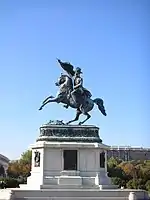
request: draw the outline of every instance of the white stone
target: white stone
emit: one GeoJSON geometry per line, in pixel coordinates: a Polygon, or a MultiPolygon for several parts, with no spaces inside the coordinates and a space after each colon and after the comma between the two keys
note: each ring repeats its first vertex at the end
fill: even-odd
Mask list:
{"type": "Polygon", "coordinates": [[[129,196],[129,200],[137,200],[137,198],[135,192],[130,192],[129,196]]]}
{"type": "MultiPolygon", "coordinates": [[[[107,168],[100,168],[100,152],[105,151],[109,148],[106,145],[97,143],[87,143],[65,142],[60,143],[58,142],[36,142],[32,147],[32,165],[31,176],[27,179],[27,184],[29,188],[36,189],[44,188],[45,186],[51,188],[54,184],[57,188],[58,185],[68,185],[68,186],[72,185],[86,187],[91,187],[91,188],[100,186],[104,188],[113,188],[118,186],[112,186],[110,179],[107,175],[107,168]],[[77,171],[65,171],[63,168],[64,164],[63,153],[64,150],[77,150],[77,171]],[[34,167],[34,153],[37,149],[41,154],[40,167],[34,167]]],[[[20,188],[24,187],[22,184],[20,188]]]]}
{"type": "Polygon", "coordinates": [[[68,188],[64,188],[60,187],[62,188],[45,189],[35,190],[27,189],[23,189],[23,190],[18,188],[9,190],[6,189],[4,193],[6,194],[2,196],[1,195],[1,189],[0,192],[0,200],[24,200],[22,199],[31,200],[128,200],[129,195],[132,191],[133,192],[137,195],[137,200],[144,200],[148,199],[146,191],[138,190],[126,190],[116,189],[114,190],[110,189],[106,189],[98,190],[100,189],[82,188],[74,188],[74,187],[70,189],[68,188]],[[13,199],[12,196],[8,199],[7,191],[10,195],[10,190],[13,194],[13,199]]]}
{"type": "Polygon", "coordinates": [[[15,196],[14,192],[10,189],[1,189],[0,192],[0,200],[15,200],[15,196]]]}

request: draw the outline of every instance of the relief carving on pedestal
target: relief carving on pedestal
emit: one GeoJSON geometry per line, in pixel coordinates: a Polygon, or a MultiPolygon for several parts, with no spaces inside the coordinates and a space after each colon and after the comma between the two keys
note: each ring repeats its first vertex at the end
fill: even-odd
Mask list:
{"type": "Polygon", "coordinates": [[[40,167],[40,152],[38,151],[33,152],[35,153],[34,162],[34,166],[36,167],[40,167]]]}

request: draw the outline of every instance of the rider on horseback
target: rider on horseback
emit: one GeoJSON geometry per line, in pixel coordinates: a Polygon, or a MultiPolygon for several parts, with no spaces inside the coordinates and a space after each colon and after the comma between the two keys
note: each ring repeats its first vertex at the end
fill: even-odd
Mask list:
{"type": "Polygon", "coordinates": [[[95,103],[98,107],[98,108],[105,117],[106,115],[104,104],[102,99],[101,98],[91,99],[91,94],[87,89],[83,87],[83,80],[81,76],[81,72],[82,73],[80,68],[76,68],[74,71],[74,67],[69,63],[63,62],[62,61],[58,59],[58,61],[61,67],[66,71],[68,75],[62,75],[61,73],[61,76],[56,83],[56,86],[60,86],[59,94],[55,97],[50,96],[45,99],[42,104],[39,110],[42,110],[43,107],[49,103],[54,102],[59,103],[63,103],[66,108],[69,106],[72,108],[76,109],[76,117],[72,120],[66,123],[69,124],[78,120],[80,115],[83,114],[87,116],[85,120],[84,120],[79,123],[80,125],[86,122],[90,117],[89,113],[93,108],[95,103]]]}
{"type": "Polygon", "coordinates": [[[75,74],[73,78],[74,80],[74,88],[72,92],[70,94],[75,102],[81,106],[84,102],[87,97],[90,98],[92,96],[90,92],[85,88],[83,86],[83,78],[81,76],[82,72],[80,68],[78,66],[75,71],[75,74]]]}
{"type": "MultiPolygon", "coordinates": [[[[81,68],[77,67],[74,71],[73,67],[74,68],[71,64],[66,62],[62,62],[62,61],[58,59],[58,61],[61,66],[68,74],[73,80],[73,84],[74,86],[73,91],[68,91],[67,99],[68,98],[69,100],[71,96],[72,98],[77,105],[79,107],[84,104],[84,103],[87,98],[91,98],[92,95],[91,94],[87,89],[83,87],[83,80],[81,76],[82,73],[81,68]]],[[[63,106],[66,108],[68,108],[69,105],[68,104],[63,106]]]]}

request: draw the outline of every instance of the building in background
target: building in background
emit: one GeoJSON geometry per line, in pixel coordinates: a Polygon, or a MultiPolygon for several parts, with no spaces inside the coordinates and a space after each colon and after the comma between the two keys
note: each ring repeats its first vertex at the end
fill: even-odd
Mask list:
{"type": "Polygon", "coordinates": [[[136,147],[126,146],[111,146],[107,153],[108,158],[113,157],[115,157],[121,159],[125,161],[136,160],[150,160],[150,148],[145,148],[139,147],[141,148],[136,147]]]}
{"type": "Polygon", "coordinates": [[[6,176],[7,175],[7,171],[9,163],[10,160],[5,156],[1,154],[0,155],[0,178],[2,176],[6,176]]]}

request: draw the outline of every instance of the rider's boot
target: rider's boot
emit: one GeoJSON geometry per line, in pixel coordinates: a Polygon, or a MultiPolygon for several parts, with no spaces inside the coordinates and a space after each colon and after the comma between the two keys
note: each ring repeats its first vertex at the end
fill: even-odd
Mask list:
{"type": "MultiPolygon", "coordinates": [[[[69,95],[68,93],[67,97],[69,100],[71,96],[71,92],[69,92],[69,95]]],[[[69,103],[63,106],[66,108],[67,110],[69,106],[69,103]]]]}

